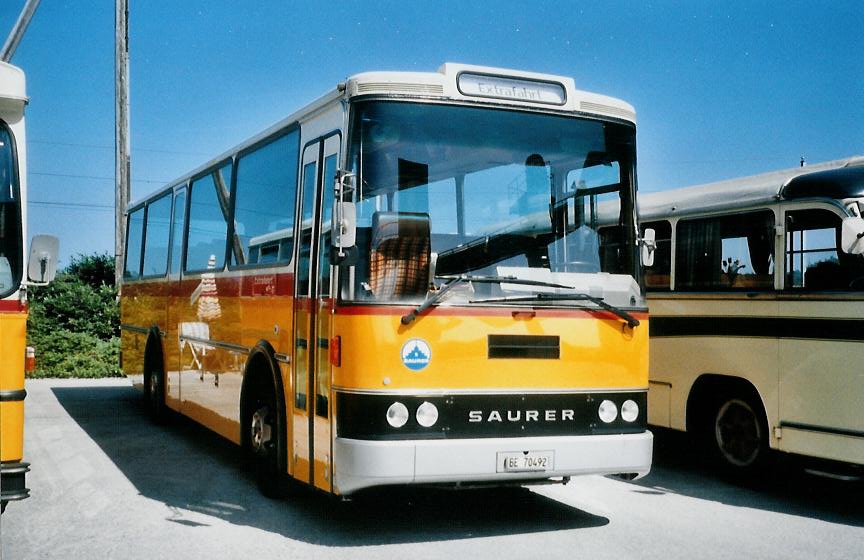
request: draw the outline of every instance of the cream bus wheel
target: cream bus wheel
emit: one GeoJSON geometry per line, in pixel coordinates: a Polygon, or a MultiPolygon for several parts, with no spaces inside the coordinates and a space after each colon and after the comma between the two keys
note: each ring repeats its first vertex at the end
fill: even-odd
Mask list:
{"type": "Polygon", "coordinates": [[[767,453],[767,429],[764,421],[757,411],[761,408],[753,405],[748,399],[737,397],[726,397],[719,399],[713,422],[713,433],[716,450],[725,465],[735,470],[744,471],[756,470],[764,460],[767,453]]]}

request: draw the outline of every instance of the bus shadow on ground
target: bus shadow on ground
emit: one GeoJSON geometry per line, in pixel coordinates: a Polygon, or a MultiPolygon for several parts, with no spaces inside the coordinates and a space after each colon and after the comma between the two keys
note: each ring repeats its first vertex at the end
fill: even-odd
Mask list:
{"type": "Polygon", "coordinates": [[[387,488],[362,493],[354,500],[344,502],[311,490],[298,490],[285,500],[270,500],[260,495],[238,447],[187,419],[175,416],[167,426],[153,425],[142,410],[140,394],[129,386],[110,387],[52,388],[55,397],[72,418],[105,453],[142,496],[163,502],[167,507],[166,521],[193,527],[208,525],[206,516],[215,516],[234,524],[250,526],[309,543],[330,546],[357,546],[406,543],[534,533],[605,526],[610,521],[522,488],[462,490],[387,488]]]}
{"type": "Polygon", "coordinates": [[[864,481],[837,480],[808,473],[807,468],[824,467],[806,459],[779,453],[772,454],[770,465],[761,474],[744,477],[730,474],[717,467],[712,460],[704,455],[686,433],[652,427],[655,437],[652,471],[648,476],[632,483],[639,488],[633,491],[647,495],[660,495],[671,493],[742,507],[752,508],[858,527],[864,526],[864,481]]]}

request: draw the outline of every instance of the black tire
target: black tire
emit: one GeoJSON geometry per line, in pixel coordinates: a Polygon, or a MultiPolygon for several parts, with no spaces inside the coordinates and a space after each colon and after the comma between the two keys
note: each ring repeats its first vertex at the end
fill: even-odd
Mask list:
{"type": "Polygon", "coordinates": [[[167,423],[168,417],[168,411],[165,401],[165,375],[161,368],[155,368],[150,365],[145,373],[144,380],[144,401],[147,413],[153,423],[159,425],[163,425],[167,423]]]}
{"type": "Polygon", "coordinates": [[[768,437],[768,428],[764,411],[762,405],[752,395],[733,393],[726,393],[717,398],[712,409],[711,420],[705,438],[711,442],[714,454],[723,469],[733,474],[749,475],[758,473],[766,466],[769,452],[768,437]]]}
{"type": "Polygon", "coordinates": [[[250,461],[259,491],[267,497],[275,499],[283,498],[285,494],[285,480],[279,469],[278,452],[278,430],[281,425],[275,393],[270,383],[258,383],[250,388],[252,392],[244,407],[243,429],[245,430],[246,453],[250,461]]]}

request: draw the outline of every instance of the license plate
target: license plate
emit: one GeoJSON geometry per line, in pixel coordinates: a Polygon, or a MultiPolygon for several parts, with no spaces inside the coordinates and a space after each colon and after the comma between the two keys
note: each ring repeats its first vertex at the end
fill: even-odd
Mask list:
{"type": "Polygon", "coordinates": [[[554,451],[528,451],[526,452],[499,452],[497,455],[497,472],[528,472],[552,470],[554,467],[554,451]]]}

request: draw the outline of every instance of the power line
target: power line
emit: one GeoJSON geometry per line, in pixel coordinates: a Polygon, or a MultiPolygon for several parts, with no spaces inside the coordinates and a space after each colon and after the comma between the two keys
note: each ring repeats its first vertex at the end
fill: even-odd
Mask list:
{"type": "MultiPolygon", "coordinates": [[[[60,173],[38,172],[29,171],[29,175],[55,177],[81,179],[98,180],[115,181],[115,177],[111,176],[103,176],[83,175],[60,173]]],[[[170,181],[145,179],[136,179],[132,182],[150,183],[153,184],[165,185],[170,181]]]]}
{"type": "MultiPolygon", "coordinates": [[[[54,141],[28,140],[30,144],[52,145],[79,148],[113,150],[116,148],[112,145],[104,145],[54,141]]],[[[158,153],[170,155],[184,155],[205,156],[209,155],[202,152],[191,152],[171,150],[144,148],[134,148],[132,152],[141,152],[158,153]]]]}

